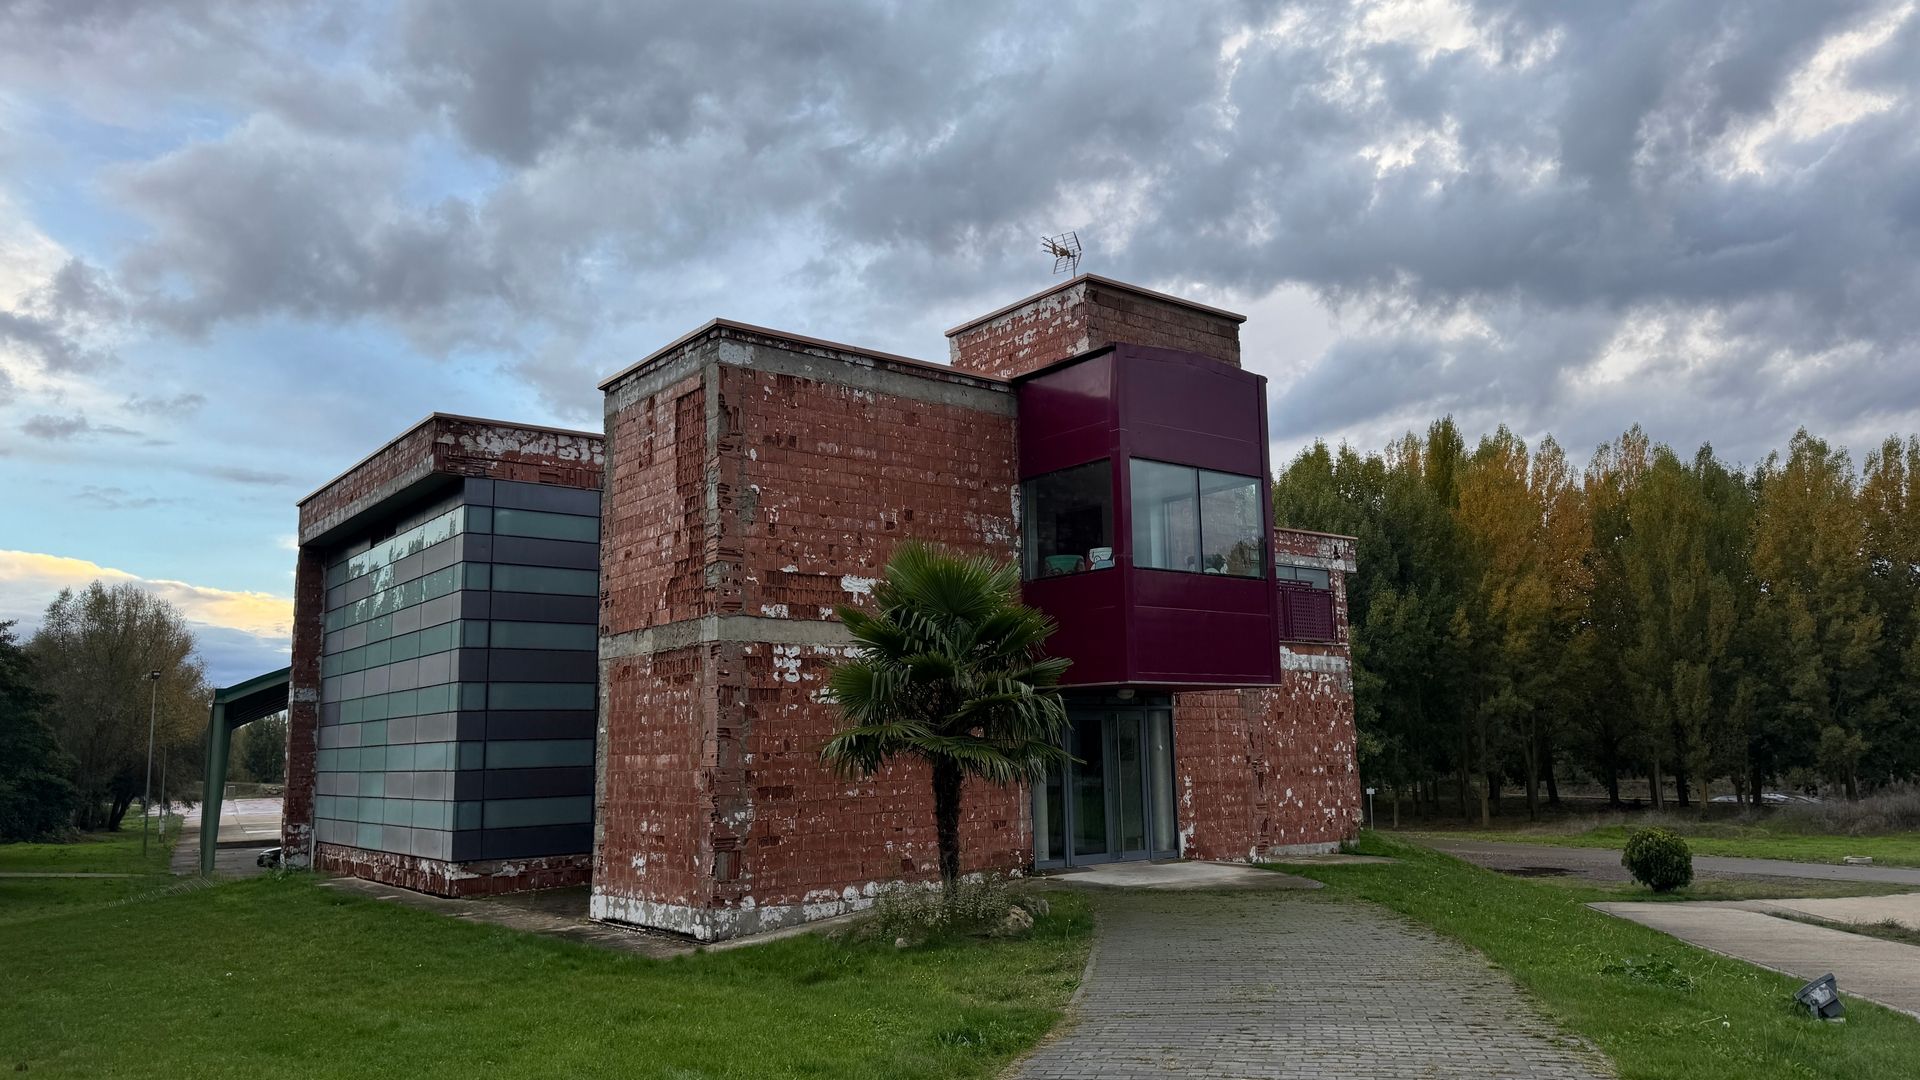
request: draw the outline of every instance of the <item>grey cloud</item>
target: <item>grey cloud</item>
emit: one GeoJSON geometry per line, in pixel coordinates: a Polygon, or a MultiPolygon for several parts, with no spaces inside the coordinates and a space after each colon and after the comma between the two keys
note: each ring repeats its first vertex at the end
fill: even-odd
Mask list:
{"type": "Polygon", "coordinates": [[[281,486],[291,483],[295,477],[284,473],[233,466],[188,466],[186,470],[210,478],[244,485],[259,486],[281,486]]]}
{"type": "MultiPolygon", "coordinates": [[[[184,4],[155,15],[111,6],[30,28],[61,43],[62,70],[109,65],[136,25],[151,37],[122,79],[203,94],[208,84],[176,71],[178,43],[196,34],[235,63],[229,93],[245,120],[224,134],[121,169],[107,186],[148,231],[114,263],[112,285],[78,278],[48,293],[48,312],[132,307],[138,319],[193,335],[227,321],[277,316],[395,326],[427,352],[487,351],[555,408],[580,400],[568,388],[639,321],[694,321],[779,291],[790,308],[882,327],[924,324],[928,309],[988,305],[1040,277],[1034,234],[1077,227],[1090,246],[1089,269],[1148,281],[1205,282],[1249,296],[1303,284],[1347,316],[1347,340],[1304,368],[1276,412],[1276,433],[1353,429],[1422,411],[1506,410],[1518,428],[1564,416],[1604,437],[1624,413],[1665,409],[1674,386],[1727,403],[1715,419],[1738,425],[1742,408],[1811,423],[1920,408],[1912,378],[1920,286],[1920,16],[1853,69],[1854,82],[1893,105],[1810,140],[1773,147],[1775,167],[1758,175],[1726,169],[1727,139],[1774,114],[1796,73],[1834,35],[1895,10],[1889,0],[1580,4],[1477,0],[1475,46],[1455,51],[1359,34],[1355,5],[1324,0],[1116,10],[1112,5],[597,5],[422,0],[344,20],[294,7],[244,33],[230,8],[184,4]],[[1659,337],[1644,385],[1616,387],[1577,377],[1622,330],[1648,319],[1724,328],[1710,356],[1683,333],[1659,337]],[[1777,370],[1781,355],[1836,365],[1847,377],[1825,386],[1777,370]],[[1378,152],[1437,131],[1443,136],[1383,171],[1378,152]],[[302,29],[326,33],[327,50],[290,49],[302,29]],[[1464,337],[1448,326],[1470,316],[1488,332],[1464,337]],[[454,177],[436,187],[422,152],[454,177]]],[[[48,327],[0,325],[22,341],[48,327]]]]}
{"type": "Polygon", "coordinates": [[[22,422],[21,429],[23,433],[32,437],[49,441],[68,441],[100,435],[138,437],[140,433],[121,426],[108,424],[94,424],[81,414],[63,416],[37,414],[22,422]]]}
{"type": "Polygon", "coordinates": [[[124,488],[117,486],[100,486],[86,485],[73,495],[76,501],[111,510],[132,510],[147,509],[180,503],[179,499],[146,495],[136,495],[124,488]]]}
{"type": "Polygon", "coordinates": [[[194,413],[206,404],[206,395],[195,392],[182,392],[170,395],[133,395],[127,398],[123,407],[129,411],[146,415],[163,416],[175,416],[194,413]]]}

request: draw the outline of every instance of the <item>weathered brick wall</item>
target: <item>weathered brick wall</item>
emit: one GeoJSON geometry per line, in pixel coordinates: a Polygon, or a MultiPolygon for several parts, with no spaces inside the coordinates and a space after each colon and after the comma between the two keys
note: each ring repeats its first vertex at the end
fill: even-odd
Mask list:
{"type": "Polygon", "coordinates": [[[1237,691],[1215,691],[1177,695],[1175,706],[1176,785],[1184,855],[1197,858],[1247,860],[1282,851],[1326,850],[1353,836],[1362,822],[1345,587],[1346,575],[1354,570],[1352,539],[1298,530],[1275,529],[1276,560],[1328,569],[1335,596],[1336,634],[1332,644],[1289,642],[1282,646],[1282,683],[1279,687],[1237,691]]]}
{"type": "MultiPolygon", "coordinates": [[[[931,374],[895,374],[883,384],[833,382],[844,371],[769,371],[757,356],[755,366],[726,366],[718,370],[730,433],[719,443],[724,548],[737,558],[720,609],[771,620],[812,623],[833,619],[833,605],[864,603],[898,540],[909,537],[1010,561],[1016,547],[1014,429],[1007,394],[971,389],[960,392],[931,374]]],[[[820,699],[827,667],[842,654],[837,634],[821,644],[771,641],[745,645],[722,687],[723,727],[742,741],[748,766],[717,819],[716,842],[739,845],[739,880],[716,891],[718,904],[739,906],[750,896],[758,906],[818,903],[851,889],[864,895],[888,880],[938,877],[929,774],[921,767],[899,767],[866,781],[845,782],[819,761],[817,752],[838,723],[837,711],[820,699]]],[[[1018,866],[1031,856],[1024,802],[1018,792],[969,787],[961,842],[968,869],[1018,866]]]]}
{"type": "Polygon", "coordinates": [[[589,880],[590,856],[577,855],[456,863],[325,843],[317,845],[313,867],[321,871],[357,877],[442,896],[475,897],[530,890],[576,886],[589,880]]]}
{"type": "Polygon", "coordinates": [[[709,457],[703,365],[711,360],[711,346],[700,346],[610,390],[606,401],[607,487],[603,497],[601,636],[593,901],[593,914],[633,923],[677,928],[674,913],[704,908],[711,888],[711,847],[700,811],[707,730],[713,710],[713,645],[699,641],[698,626],[714,610],[707,575],[712,556],[711,519],[706,503],[709,457]],[[671,641],[654,641],[654,629],[676,634],[671,641]]]}
{"type": "Polygon", "coordinates": [[[1012,378],[1114,342],[1183,350],[1240,366],[1238,328],[1244,317],[1091,275],[1083,275],[977,321],[949,331],[950,362],[957,368],[1002,378],[1012,378]]]}
{"type": "MultiPolygon", "coordinates": [[[[603,556],[601,831],[592,904],[595,915],[714,939],[862,906],[885,882],[937,878],[929,783],[924,769],[904,765],[856,782],[837,777],[817,757],[838,716],[821,695],[825,671],[849,640],[832,609],[867,597],[897,540],[909,536],[1011,559],[1016,536],[1012,404],[1005,387],[949,371],[730,324],[719,324],[608,383],[609,477],[603,556]]],[[[968,867],[1017,867],[1030,852],[1022,793],[968,788],[963,840],[968,867]]]]}
{"type": "Polygon", "coordinates": [[[589,433],[570,432],[435,413],[300,502],[299,538],[302,545],[342,524],[416,482],[436,473],[546,483],[581,488],[599,488],[604,458],[602,439],[589,433]]]}
{"type": "MultiPolygon", "coordinates": [[[[594,435],[434,413],[300,502],[292,650],[289,690],[288,742],[282,840],[288,866],[305,868],[313,863],[313,806],[321,681],[320,670],[325,634],[325,552],[316,541],[433,475],[479,476],[583,488],[600,488],[605,457],[602,438],[594,435]]],[[[387,880],[413,875],[378,860],[348,860],[336,855],[332,861],[346,872],[387,880]]]]}
{"type": "Polygon", "coordinates": [[[317,550],[302,546],[296,555],[294,612],[289,679],[288,722],[282,821],[283,862],[290,868],[305,868],[311,865],[322,657],[325,633],[325,563],[317,550]]]}

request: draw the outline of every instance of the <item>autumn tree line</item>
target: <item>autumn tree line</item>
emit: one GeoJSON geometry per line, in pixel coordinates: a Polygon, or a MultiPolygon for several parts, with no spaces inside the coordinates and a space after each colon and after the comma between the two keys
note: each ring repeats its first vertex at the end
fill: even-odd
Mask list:
{"type": "Polygon", "coordinates": [[[1654,808],[1694,804],[1718,793],[1757,803],[1763,792],[1788,789],[1844,797],[1920,776],[1920,438],[1888,439],[1856,465],[1849,453],[1803,431],[1751,469],[1727,463],[1708,445],[1689,455],[1652,441],[1637,425],[1578,464],[1549,436],[1532,447],[1504,427],[1470,446],[1450,417],[1371,454],[1318,444],[1300,453],[1274,484],[1278,521],[1358,537],[1358,571],[1347,583],[1362,774],[1385,795],[1485,820],[1516,787],[1531,816],[1569,781],[1593,784],[1620,803],[1623,781],[1646,782],[1654,808]]]}
{"type": "MultiPolygon", "coordinates": [[[[211,690],[190,629],[174,605],[131,584],[107,586],[97,581],[82,590],[63,590],[48,607],[40,629],[22,643],[12,622],[0,622],[0,841],[53,838],[78,830],[117,829],[146,790],[150,719],[152,728],[154,804],[182,802],[181,793],[198,794],[202,779],[211,690]]],[[[284,770],[284,720],[269,718],[239,730],[233,755],[244,778],[278,782],[284,770]]]]}

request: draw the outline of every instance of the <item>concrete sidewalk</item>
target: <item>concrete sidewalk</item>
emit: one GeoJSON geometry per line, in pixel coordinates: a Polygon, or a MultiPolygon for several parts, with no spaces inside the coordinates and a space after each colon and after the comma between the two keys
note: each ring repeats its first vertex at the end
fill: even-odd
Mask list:
{"type": "Polygon", "coordinates": [[[1728,902],[1601,902],[1590,907],[1665,932],[1688,943],[1807,981],[1834,972],[1842,994],[1860,997],[1920,1018],[1920,947],[1795,921],[1766,914],[1770,907],[1816,903],[1812,901],[1736,901],[1728,902]]]}
{"type": "MultiPolygon", "coordinates": [[[[1620,864],[1620,849],[1588,848],[1514,842],[1469,840],[1427,836],[1416,839],[1420,844],[1490,869],[1509,872],[1545,869],[1562,870],[1596,880],[1627,881],[1631,878],[1620,864]]],[[[1920,890],[1920,868],[1812,863],[1753,858],[1695,855],[1693,864],[1698,877],[1778,877],[1811,880],[1867,882],[1910,885],[1920,890]]]]}
{"type": "Polygon", "coordinates": [[[1319,899],[1315,894],[1257,887],[1241,889],[1109,889],[1097,893],[1097,937],[1088,973],[1066,1030],[1010,1071],[1017,1080],[1137,1080],[1176,1077],[1228,1080],[1596,1080],[1613,1074],[1601,1055],[1551,1022],[1486,958],[1369,904],[1319,899]]]}

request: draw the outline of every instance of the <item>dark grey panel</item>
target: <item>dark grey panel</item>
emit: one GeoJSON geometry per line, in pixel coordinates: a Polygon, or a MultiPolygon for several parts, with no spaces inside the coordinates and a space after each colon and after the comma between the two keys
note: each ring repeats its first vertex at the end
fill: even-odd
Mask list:
{"type": "Polygon", "coordinates": [[[386,736],[388,744],[406,744],[418,741],[416,737],[420,716],[390,718],[387,722],[386,736]]]}
{"type": "Polygon", "coordinates": [[[599,566],[599,544],[562,540],[510,536],[496,536],[493,540],[493,562],[511,564],[597,570],[599,566]]]}
{"type": "Polygon", "coordinates": [[[408,771],[390,771],[386,773],[385,788],[385,796],[389,798],[404,799],[416,798],[414,779],[415,773],[408,771]]]}
{"type": "Polygon", "coordinates": [[[493,479],[487,478],[469,477],[464,479],[460,496],[461,501],[469,505],[492,505],[495,497],[496,483],[493,479]]]}
{"type": "Polygon", "coordinates": [[[429,771],[414,773],[414,784],[415,798],[448,801],[453,798],[455,773],[440,771],[429,771]]]}
{"type": "Polygon", "coordinates": [[[469,562],[493,562],[494,539],[491,535],[470,533],[463,534],[464,542],[462,560],[469,562]]]}
{"type": "Polygon", "coordinates": [[[498,507],[597,516],[600,512],[600,494],[598,490],[570,488],[510,481],[497,481],[495,487],[493,505],[498,507]]]}
{"type": "Polygon", "coordinates": [[[461,771],[449,774],[453,777],[452,799],[460,801],[474,801],[484,798],[485,790],[484,772],[478,769],[461,771]]]}
{"type": "Polygon", "coordinates": [[[595,786],[594,768],[588,767],[575,767],[530,769],[488,770],[482,773],[484,798],[499,799],[591,795],[595,786]]]}
{"type": "Polygon", "coordinates": [[[488,667],[487,654],[490,650],[468,648],[464,648],[448,654],[457,658],[452,669],[453,679],[449,680],[465,683],[482,682],[486,680],[488,667]]]}
{"type": "Polygon", "coordinates": [[[367,623],[361,623],[342,629],[341,634],[340,651],[361,647],[367,643],[367,623]]]}
{"type": "MultiPolygon", "coordinates": [[[[362,694],[349,694],[344,696],[349,697],[385,693],[392,689],[406,689],[406,687],[393,687],[391,677],[392,665],[370,669],[341,677],[345,680],[360,677],[364,680],[362,694]]],[[[414,662],[404,660],[400,666],[404,667],[414,662]]]]}
{"type": "Polygon", "coordinates": [[[598,597],[523,593],[493,593],[492,598],[492,618],[511,621],[596,623],[598,618],[598,597]]]}
{"type": "Polygon", "coordinates": [[[466,534],[462,533],[422,551],[422,573],[432,573],[460,561],[466,534]]]}
{"type": "Polygon", "coordinates": [[[485,738],[486,720],[486,712],[474,710],[457,713],[455,738],[464,742],[477,742],[485,738]]]}
{"type": "Polygon", "coordinates": [[[592,824],[579,824],[484,831],[480,859],[498,859],[553,855],[583,854],[591,850],[592,824]]]}
{"type": "Polygon", "coordinates": [[[396,636],[417,631],[422,628],[424,613],[423,609],[425,605],[415,605],[394,613],[392,624],[392,634],[396,636]]]}
{"type": "Polygon", "coordinates": [[[322,725],[337,725],[340,721],[341,703],[337,701],[323,701],[320,707],[321,721],[322,725]]]}
{"type": "Polygon", "coordinates": [[[478,830],[452,832],[451,836],[450,853],[450,861],[459,862],[477,861],[483,858],[483,833],[478,830]]]}
{"type": "Polygon", "coordinates": [[[420,675],[420,660],[414,659],[396,662],[385,669],[388,673],[389,689],[396,691],[414,689],[423,684],[420,675]]]}
{"type": "Polygon", "coordinates": [[[598,659],[595,653],[576,651],[491,649],[487,651],[488,658],[487,677],[492,681],[515,682],[595,682],[598,672],[598,659]]]}
{"type": "Polygon", "coordinates": [[[456,713],[436,713],[419,715],[413,718],[415,725],[414,742],[438,742],[451,741],[457,738],[456,713]]]}
{"type": "Polygon", "coordinates": [[[417,685],[428,686],[446,682],[454,681],[454,660],[456,656],[472,650],[456,650],[432,654],[415,660],[416,668],[417,685]]]}
{"type": "Polygon", "coordinates": [[[590,711],[556,710],[529,710],[487,713],[486,736],[489,740],[545,739],[585,739],[595,737],[595,713],[590,711]]]}

